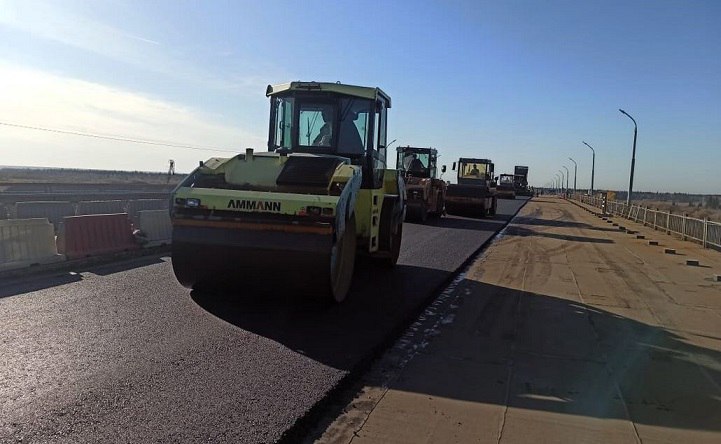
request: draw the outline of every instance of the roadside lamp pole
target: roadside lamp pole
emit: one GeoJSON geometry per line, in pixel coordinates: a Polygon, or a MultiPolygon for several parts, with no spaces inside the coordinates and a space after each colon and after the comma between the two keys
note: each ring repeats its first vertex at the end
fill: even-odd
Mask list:
{"type": "Polygon", "coordinates": [[[570,159],[574,164],[574,193],[576,193],[577,185],[577,164],[575,160],[569,157],[569,161],[570,159]]]}
{"type": "Polygon", "coordinates": [[[636,143],[637,139],[637,124],[634,118],[622,109],[619,109],[620,112],[628,117],[633,121],[634,125],[634,133],[632,154],[631,165],[628,194],[626,203],[630,206],[631,202],[631,197],[633,189],[633,184],[635,164],[636,143]]]}
{"type": "Polygon", "coordinates": [[[558,195],[560,188],[559,184],[560,182],[560,181],[558,173],[556,173],[554,177],[554,187],[558,195]]]}
{"type": "Polygon", "coordinates": [[[562,166],[566,171],[566,192],[568,192],[569,186],[569,180],[570,172],[568,168],[564,165],[562,166]]]}
{"type": "Polygon", "coordinates": [[[564,191],[563,185],[564,181],[564,177],[563,172],[562,170],[559,170],[559,172],[561,176],[560,185],[560,189],[563,194],[564,191]]]}
{"type": "Polygon", "coordinates": [[[593,153],[592,160],[592,171],[591,182],[590,195],[593,196],[594,187],[594,183],[595,163],[595,152],[594,148],[584,141],[582,143],[584,144],[592,150],[592,155],[593,153]]]}

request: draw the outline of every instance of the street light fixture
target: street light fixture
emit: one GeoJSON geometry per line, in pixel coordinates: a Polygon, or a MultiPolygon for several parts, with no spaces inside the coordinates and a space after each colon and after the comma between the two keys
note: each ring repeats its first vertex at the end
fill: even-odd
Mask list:
{"type": "Polygon", "coordinates": [[[620,108],[619,111],[628,117],[633,121],[634,125],[634,134],[632,154],[631,165],[628,194],[626,203],[629,205],[631,204],[631,197],[633,189],[633,184],[635,164],[636,143],[637,139],[637,124],[634,118],[620,108]]]}
{"type": "Polygon", "coordinates": [[[577,164],[575,160],[569,157],[569,161],[570,159],[574,164],[574,193],[576,193],[577,183],[577,164]]]}
{"type": "Polygon", "coordinates": [[[566,192],[568,192],[569,186],[569,180],[570,172],[568,168],[564,165],[562,166],[566,171],[566,192]]]}
{"type": "Polygon", "coordinates": [[[594,148],[584,141],[582,143],[584,144],[592,150],[592,155],[593,153],[592,160],[592,171],[591,182],[590,195],[593,196],[594,187],[594,183],[595,163],[595,152],[594,148]]]}

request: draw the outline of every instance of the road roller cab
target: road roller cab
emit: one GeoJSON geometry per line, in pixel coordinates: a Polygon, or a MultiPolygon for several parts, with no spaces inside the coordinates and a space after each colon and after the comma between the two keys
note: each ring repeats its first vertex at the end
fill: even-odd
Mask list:
{"type": "Polygon", "coordinates": [[[515,199],[516,195],[515,188],[515,184],[514,180],[515,176],[512,174],[501,174],[499,177],[499,181],[497,187],[497,194],[498,198],[502,198],[515,199]]]}
{"type": "MultiPolygon", "coordinates": [[[[433,148],[406,147],[397,147],[397,159],[396,168],[402,176],[405,183],[407,203],[407,216],[409,220],[425,222],[429,215],[439,217],[444,213],[444,204],[447,185],[445,181],[437,178],[438,172],[437,162],[438,156],[437,150],[433,148]]],[[[443,174],[447,168],[444,164],[440,169],[443,174]]]]}
{"type": "Polygon", "coordinates": [[[231,158],[213,158],[201,164],[173,192],[171,214],[173,225],[173,266],[177,279],[187,287],[228,280],[246,282],[287,280],[291,288],[304,288],[339,301],[345,299],[352,277],[356,253],[366,254],[387,265],[395,265],[399,255],[405,206],[403,182],[396,170],[388,170],[386,163],[387,110],[391,105],[391,99],[380,89],[332,83],[292,82],[267,88],[266,94],[270,99],[270,122],[267,152],[246,151],[231,158]]]}

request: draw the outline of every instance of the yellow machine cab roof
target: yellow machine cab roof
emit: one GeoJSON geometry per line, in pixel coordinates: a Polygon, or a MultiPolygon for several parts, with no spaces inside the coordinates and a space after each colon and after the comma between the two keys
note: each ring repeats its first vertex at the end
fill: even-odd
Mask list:
{"type": "Polygon", "coordinates": [[[386,102],[386,108],[391,108],[391,98],[378,87],[367,87],[328,82],[307,82],[295,81],[287,83],[275,85],[268,85],[266,92],[266,96],[271,96],[290,91],[318,91],[335,93],[362,98],[374,100],[382,97],[386,102]]]}

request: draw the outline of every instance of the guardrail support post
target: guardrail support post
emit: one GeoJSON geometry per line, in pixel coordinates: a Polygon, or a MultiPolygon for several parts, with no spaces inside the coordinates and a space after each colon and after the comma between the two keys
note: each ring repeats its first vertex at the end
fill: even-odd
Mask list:
{"type": "Polygon", "coordinates": [[[655,232],[657,229],[657,217],[658,211],[657,207],[654,211],[653,226],[655,232]]]}
{"type": "Polygon", "coordinates": [[[686,231],[688,214],[687,213],[683,213],[682,226],[682,240],[685,241],[687,240],[686,231]]]}
{"type": "Polygon", "coordinates": [[[707,248],[708,228],[709,223],[708,225],[709,220],[706,216],[703,221],[703,231],[702,242],[703,248],[707,248]]]}
{"type": "Polygon", "coordinates": [[[668,212],[667,210],[666,228],[666,234],[671,234],[670,225],[670,221],[671,221],[670,217],[672,213],[671,213],[670,209],[668,212]]]}

